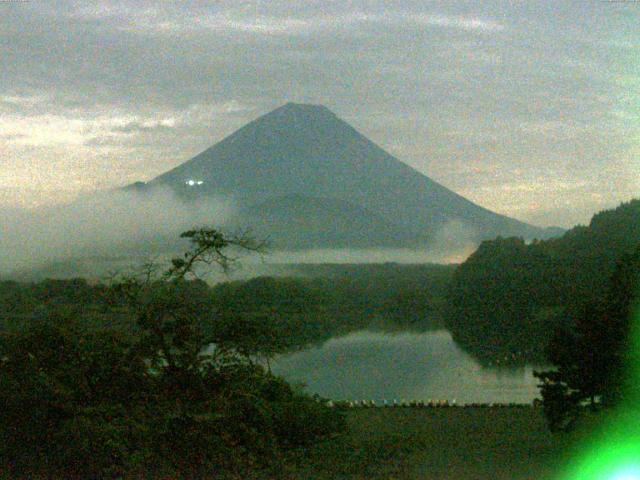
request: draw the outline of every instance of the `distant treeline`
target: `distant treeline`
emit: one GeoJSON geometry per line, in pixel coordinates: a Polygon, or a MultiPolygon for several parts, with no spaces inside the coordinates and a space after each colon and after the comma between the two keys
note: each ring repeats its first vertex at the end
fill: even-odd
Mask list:
{"type": "MultiPolygon", "coordinates": [[[[271,354],[321,342],[335,335],[363,328],[432,330],[444,327],[442,314],[448,285],[456,266],[387,264],[345,265],[332,264],[298,265],[287,268],[294,277],[259,277],[248,280],[225,282],[212,286],[200,281],[191,282],[190,287],[199,296],[206,297],[212,324],[203,326],[204,330],[214,328],[219,330],[222,318],[228,335],[236,337],[244,345],[252,344],[256,354],[271,354]]],[[[106,284],[89,284],[84,279],[48,280],[34,283],[0,282],[0,329],[15,330],[60,308],[77,312],[86,321],[101,327],[114,326],[124,329],[133,328],[127,310],[106,284]]]]}
{"type": "Polygon", "coordinates": [[[527,244],[520,238],[500,238],[484,242],[455,272],[448,297],[446,323],[457,343],[485,363],[505,363],[546,362],[545,350],[555,331],[573,322],[586,304],[597,303],[604,295],[617,261],[640,245],[640,200],[633,200],[614,209],[596,214],[588,226],[576,226],[559,238],[527,244]]]}
{"type": "Polygon", "coordinates": [[[113,321],[118,310],[107,298],[108,287],[104,285],[91,285],[84,279],[59,280],[51,279],[38,282],[26,283],[14,281],[0,281],[0,331],[13,331],[20,330],[33,321],[46,317],[54,311],[64,310],[71,314],[75,313],[84,318],[88,317],[97,324],[103,322],[108,323],[113,321]]]}

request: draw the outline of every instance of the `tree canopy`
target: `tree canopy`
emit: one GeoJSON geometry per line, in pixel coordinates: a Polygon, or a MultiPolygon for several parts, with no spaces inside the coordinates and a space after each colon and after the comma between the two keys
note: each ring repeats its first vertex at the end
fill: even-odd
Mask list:
{"type": "Polygon", "coordinates": [[[606,293],[600,300],[586,304],[569,325],[557,331],[549,347],[549,358],[554,366],[553,370],[536,373],[541,382],[541,391],[546,415],[552,430],[563,430],[571,428],[584,409],[596,410],[617,405],[626,399],[638,399],[638,371],[640,354],[637,350],[637,330],[640,326],[633,323],[638,306],[640,281],[640,246],[634,253],[623,256],[618,262],[606,293]]]}
{"type": "Polygon", "coordinates": [[[454,273],[448,298],[448,311],[444,319],[456,342],[483,362],[491,364],[537,362],[546,362],[546,347],[557,329],[571,322],[587,304],[596,302],[603,296],[618,259],[634,250],[640,242],[640,200],[633,200],[614,209],[596,214],[588,226],[575,227],[559,238],[528,243],[518,238],[501,238],[484,242],[454,273]]]}
{"type": "MultiPolygon", "coordinates": [[[[100,288],[102,307],[123,310],[134,325],[127,329],[82,321],[87,312],[65,306],[47,309],[37,318],[31,318],[23,328],[3,331],[0,341],[0,462],[0,472],[12,478],[204,478],[250,478],[264,476],[278,464],[288,450],[300,448],[344,429],[343,416],[320,400],[298,392],[281,379],[269,373],[243,350],[241,342],[225,335],[224,320],[216,317],[206,285],[193,278],[195,264],[226,267],[233,258],[228,249],[233,245],[241,249],[258,248],[248,239],[227,238],[219,231],[204,229],[185,233],[193,247],[158,276],[149,268],[137,275],[117,277],[110,286],[100,288]],[[202,328],[205,322],[211,326],[207,332],[202,328]]],[[[77,290],[86,291],[86,283],[77,290]]]]}

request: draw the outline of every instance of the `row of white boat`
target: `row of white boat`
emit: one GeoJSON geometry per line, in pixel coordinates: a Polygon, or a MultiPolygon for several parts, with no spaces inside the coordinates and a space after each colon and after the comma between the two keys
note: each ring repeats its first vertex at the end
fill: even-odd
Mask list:
{"type": "MultiPolygon", "coordinates": [[[[415,400],[411,401],[394,399],[390,401],[383,399],[381,403],[374,400],[327,401],[326,404],[330,407],[363,408],[386,407],[402,407],[425,408],[448,408],[452,407],[467,408],[475,408],[514,407],[528,407],[533,405],[530,403],[480,403],[476,402],[470,403],[457,403],[456,399],[451,400],[437,400],[417,401],[415,400]]],[[[537,406],[535,401],[533,406],[537,406]]]]}

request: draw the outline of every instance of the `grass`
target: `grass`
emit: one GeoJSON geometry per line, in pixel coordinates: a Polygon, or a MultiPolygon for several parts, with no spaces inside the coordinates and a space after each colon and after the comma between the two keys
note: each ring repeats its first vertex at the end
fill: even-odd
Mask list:
{"type": "Polygon", "coordinates": [[[354,409],[347,412],[349,432],[343,436],[326,442],[313,448],[307,459],[286,476],[291,479],[369,479],[476,480],[542,480],[555,478],[553,473],[568,450],[569,437],[551,434],[546,427],[541,409],[504,407],[500,408],[454,408],[432,409],[393,408],[354,409]]]}

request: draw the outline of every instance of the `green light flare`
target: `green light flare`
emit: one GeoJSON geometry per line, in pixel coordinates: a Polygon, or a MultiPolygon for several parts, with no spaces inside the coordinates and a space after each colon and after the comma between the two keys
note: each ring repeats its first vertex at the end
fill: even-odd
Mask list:
{"type": "Polygon", "coordinates": [[[632,321],[632,330],[630,348],[628,355],[626,392],[623,403],[603,420],[603,426],[592,433],[591,440],[585,442],[578,447],[576,459],[572,462],[560,478],[564,480],[640,480],[640,309],[634,308],[635,314],[632,321]]]}

